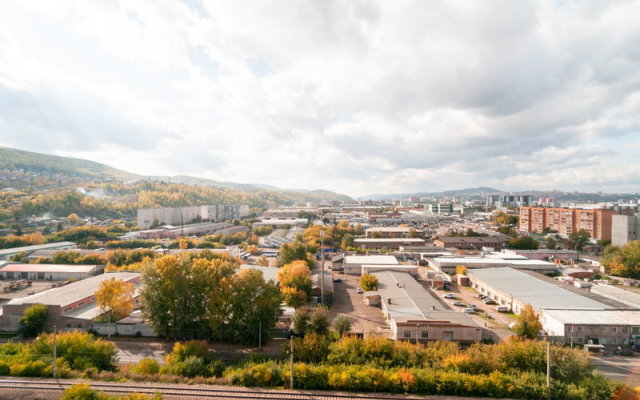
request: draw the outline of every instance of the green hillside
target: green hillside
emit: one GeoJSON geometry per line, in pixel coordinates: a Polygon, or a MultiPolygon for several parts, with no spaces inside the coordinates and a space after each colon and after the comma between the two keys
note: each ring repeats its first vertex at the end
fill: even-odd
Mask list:
{"type": "Polygon", "coordinates": [[[3,147],[0,147],[0,169],[13,170],[22,170],[35,173],[46,174],[61,174],[65,175],[98,179],[121,178],[129,179],[138,177],[136,175],[110,167],[106,165],[91,161],[81,159],[49,155],[3,147]]]}

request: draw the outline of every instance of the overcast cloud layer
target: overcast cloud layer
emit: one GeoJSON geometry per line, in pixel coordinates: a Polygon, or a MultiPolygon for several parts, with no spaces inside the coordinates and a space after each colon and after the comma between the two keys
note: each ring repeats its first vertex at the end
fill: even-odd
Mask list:
{"type": "Polygon", "coordinates": [[[409,1],[367,0],[277,1],[155,0],[151,1],[17,0],[0,3],[0,144],[27,150],[86,158],[139,174],[186,174],[228,181],[263,183],[283,187],[333,190],[351,195],[438,190],[484,185],[506,190],[547,189],[640,192],[640,1],[409,1]]]}

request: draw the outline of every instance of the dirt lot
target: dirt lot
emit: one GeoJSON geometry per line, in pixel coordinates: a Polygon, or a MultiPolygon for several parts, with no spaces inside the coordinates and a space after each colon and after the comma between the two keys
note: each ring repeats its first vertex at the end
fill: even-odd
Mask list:
{"type": "Polygon", "coordinates": [[[339,315],[343,315],[350,319],[352,326],[351,331],[355,333],[361,333],[366,336],[371,335],[390,335],[390,329],[384,319],[383,314],[380,308],[369,306],[365,304],[362,294],[356,292],[359,277],[340,273],[334,271],[332,274],[334,279],[338,278],[343,282],[334,282],[334,303],[330,310],[330,320],[339,315]]]}

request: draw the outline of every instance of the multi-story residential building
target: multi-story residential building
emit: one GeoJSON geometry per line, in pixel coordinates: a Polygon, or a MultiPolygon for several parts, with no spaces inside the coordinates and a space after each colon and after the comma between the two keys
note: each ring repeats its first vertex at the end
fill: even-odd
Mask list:
{"type": "Polygon", "coordinates": [[[156,222],[162,225],[180,225],[190,223],[196,220],[220,221],[238,219],[249,214],[249,205],[204,205],[199,206],[164,208],[159,208],[137,209],[137,223],[140,228],[145,229],[149,228],[156,222]]]}
{"type": "Polygon", "coordinates": [[[486,202],[486,207],[491,208],[491,207],[500,208],[512,207],[516,208],[530,205],[530,196],[526,195],[488,195],[486,202]]]}
{"type": "Polygon", "coordinates": [[[612,244],[620,246],[626,244],[627,242],[640,239],[640,213],[635,215],[613,215],[612,220],[612,233],[611,238],[612,244]]]}
{"type": "Polygon", "coordinates": [[[454,205],[450,203],[433,203],[431,204],[427,204],[426,207],[427,211],[434,214],[453,214],[454,210],[454,205]]]}
{"type": "Polygon", "coordinates": [[[528,207],[521,207],[519,214],[519,228],[524,231],[535,233],[542,233],[546,228],[566,237],[579,230],[583,229],[589,233],[592,239],[603,240],[607,240],[611,239],[612,227],[612,218],[614,214],[614,210],[606,209],[584,209],[562,208],[528,207]]]}

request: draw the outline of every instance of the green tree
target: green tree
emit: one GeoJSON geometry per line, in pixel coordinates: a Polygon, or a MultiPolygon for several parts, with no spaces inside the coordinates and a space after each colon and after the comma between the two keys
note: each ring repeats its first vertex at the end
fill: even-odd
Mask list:
{"type": "Polygon", "coordinates": [[[351,330],[351,323],[349,319],[347,317],[343,316],[338,316],[333,320],[332,325],[332,326],[335,330],[341,337],[343,336],[351,330]]]}
{"type": "Polygon", "coordinates": [[[293,333],[299,336],[304,336],[309,329],[310,317],[306,310],[302,308],[296,309],[292,318],[291,329],[293,333]]]}
{"type": "Polygon", "coordinates": [[[553,237],[549,236],[546,239],[545,246],[548,250],[549,249],[555,250],[557,247],[557,242],[553,237]]]}
{"type": "Polygon", "coordinates": [[[376,290],[378,282],[377,278],[373,275],[369,274],[365,274],[360,277],[359,281],[359,285],[363,290],[368,291],[376,290]]]}
{"type": "Polygon", "coordinates": [[[344,250],[349,249],[347,248],[353,247],[354,239],[354,235],[350,233],[345,233],[342,237],[340,244],[341,248],[344,250]]]}
{"type": "Polygon", "coordinates": [[[277,266],[280,267],[292,263],[293,261],[300,260],[305,262],[310,268],[314,266],[315,262],[312,249],[304,243],[300,241],[292,243],[286,243],[281,246],[277,260],[277,266]]]}
{"type": "Polygon", "coordinates": [[[570,234],[569,238],[572,244],[572,247],[579,251],[582,251],[584,247],[589,241],[590,237],[590,233],[583,229],[577,231],[570,234]]]}
{"type": "Polygon", "coordinates": [[[524,306],[517,319],[518,323],[514,329],[518,337],[528,339],[536,339],[540,334],[541,328],[542,330],[542,325],[537,316],[531,305],[528,304],[524,306]]]}
{"type": "Polygon", "coordinates": [[[310,317],[309,324],[309,331],[315,333],[319,335],[325,335],[328,333],[330,325],[327,307],[321,306],[316,308],[315,308],[310,317]]]}
{"type": "Polygon", "coordinates": [[[534,250],[539,248],[539,244],[537,240],[529,236],[521,236],[523,237],[514,238],[509,241],[508,244],[510,248],[519,249],[530,250],[534,250]]]}
{"type": "Polygon", "coordinates": [[[48,318],[48,307],[43,304],[35,304],[25,309],[23,315],[19,321],[19,333],[26,337],[35,337],[43,331],[46,325],[48,318]]]}

